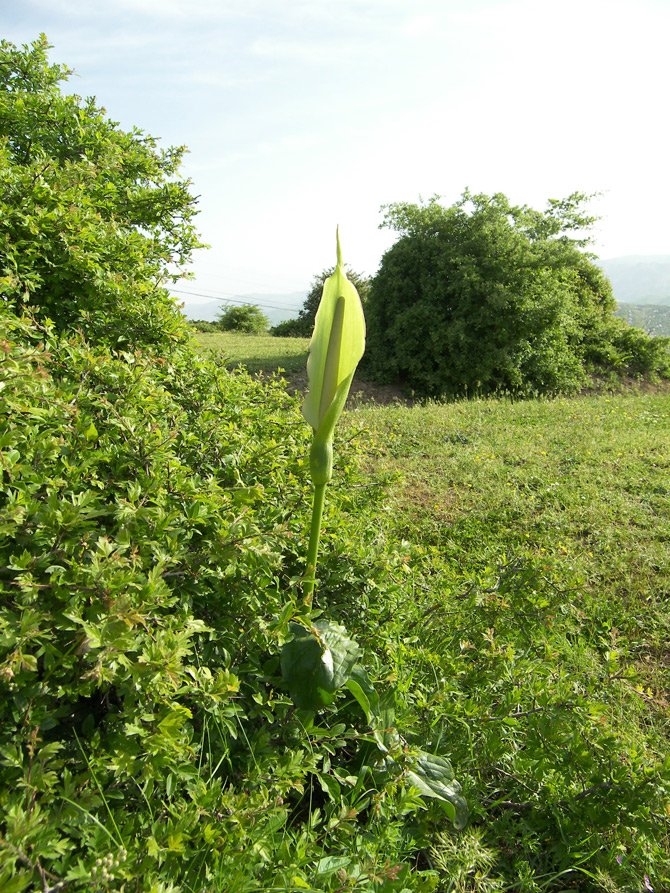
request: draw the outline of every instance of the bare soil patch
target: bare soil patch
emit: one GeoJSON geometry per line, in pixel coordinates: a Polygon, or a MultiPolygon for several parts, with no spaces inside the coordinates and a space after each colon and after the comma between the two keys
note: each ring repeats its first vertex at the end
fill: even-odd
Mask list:
{"type": "MultiPolygon", "coordinates": [[[[401,388],[396,385],[378,385],[355,376],[351,388],[348,402],[349,406],[364,403],[375,403],[381,405],[400,404],[408,406],[412,405],[414,401],[404,396],[401,388]]],[[[306,373],[297,375],[285,376],[290,393],[297,393],[306,394],[308,387],[308,382],[306,373]]]]}

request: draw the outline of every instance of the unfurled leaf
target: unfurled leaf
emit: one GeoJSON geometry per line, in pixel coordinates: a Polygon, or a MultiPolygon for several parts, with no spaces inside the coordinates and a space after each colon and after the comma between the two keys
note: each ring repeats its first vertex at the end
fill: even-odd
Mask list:
{"type": "Polygon", "coordinates": [[[347,856],[329,856],[323,858],[318,862],[316,870],[317,875],[329,875],[347,868],[351,863],[351,858],[347,856]]]}
{"type": "Polygon", "coordinates": [[[350,678],[345,682],[346,686],[361,707],[369,724],[376,725],[380,717],[380,699],[369,678],[365,669],[361,664],[357,664],[353,669],[350,678]]]}

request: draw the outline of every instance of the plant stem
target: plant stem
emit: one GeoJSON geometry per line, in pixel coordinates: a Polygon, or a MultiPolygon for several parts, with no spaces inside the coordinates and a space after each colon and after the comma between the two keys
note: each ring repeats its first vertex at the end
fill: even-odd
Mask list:
{"type": "Polygon", "coordinates": [[[311,605],[315,582],[316,568],[322,520],[325,498],[326,482],[314,486],[313,506],[305,578],[303,590],[305,603],[311,605]]]}

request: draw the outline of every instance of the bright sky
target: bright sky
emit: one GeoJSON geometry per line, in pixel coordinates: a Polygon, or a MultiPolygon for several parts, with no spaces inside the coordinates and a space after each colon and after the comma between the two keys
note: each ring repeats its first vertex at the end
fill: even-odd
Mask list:
{"type": "Polygon", "coordinates": [[[440,194],[449,205],[468,187],[474,192],[505,192],[512,202],[543,208],[547,200],[577,191],[605,193],[592,207],[602,217],[594,250],[602,257],[670,253],[668,146],[670,1],[663,0],[277,0],[0,0],[0,36],[19,45],[32,41],[43,31],[53,45],[51,60],[76,68],[71,89],[84,96],[93,95],[125,129],[136,125],[168,144],[186,144],[190,150],[184,169],[200,199],[199,228],[210,248],[193,264],[197,279],[182,288],[207,293],[283,293],[307,290],[313,276],[335,261],[335,224],[339,224],[344,258],[356,272],[373,274],[394,234],[379,230],[381,204],[440,194]]]}

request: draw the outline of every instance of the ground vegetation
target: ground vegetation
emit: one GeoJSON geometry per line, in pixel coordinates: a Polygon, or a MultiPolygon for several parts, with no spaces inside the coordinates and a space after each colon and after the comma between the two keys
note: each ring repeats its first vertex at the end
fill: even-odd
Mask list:
{"type": "Polygon", "coordinates": [[[216,325],[220,331],[228,332],[238,332],[248,334],[259,335],[267,332],[270,324],[268,318],[258,306],[251,304],[247,305],[229,305],[223,308],[217,317],[216,325]]]}

